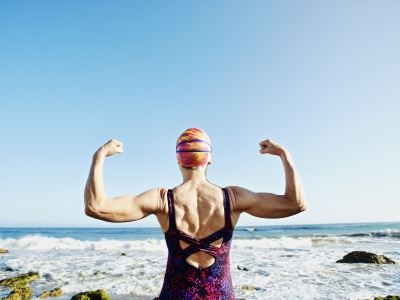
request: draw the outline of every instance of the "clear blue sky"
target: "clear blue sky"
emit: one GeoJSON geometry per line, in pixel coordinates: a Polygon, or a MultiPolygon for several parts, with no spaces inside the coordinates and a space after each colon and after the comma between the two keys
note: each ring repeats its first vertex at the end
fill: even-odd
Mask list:
{"type": "Polygon", "coordinates": [[[154,187],[174,187],[182,182],[173,151],[176,139],[187,127],[199,127],[208,132],[213,144],[213,163],[209,169],[209,179],[220,186],[237,185],[256,191],[284,192],[284,175],[279,158],[258,154],[258,143],[268,137],[285,146],[291,152],[305,188],[309,208],[305,213],[286,219],[269,220],[243,216],[239,225],[400,221],[399,155],[400,137],[400,1],[0,1],[0,124],[1,140],[0,177],[0,226],[157,226],[154,217],[130,224],[114,225],[87,218],[83,212],[83,192],[93,153],[112,137],[124,142],[125,154],[106,159],[105,172],[106,191],[109,197],[139,193],[154,187]]]}

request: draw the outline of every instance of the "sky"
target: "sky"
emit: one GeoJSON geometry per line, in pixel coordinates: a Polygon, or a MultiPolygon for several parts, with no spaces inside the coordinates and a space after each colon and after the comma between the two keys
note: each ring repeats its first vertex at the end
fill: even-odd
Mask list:
{"type": "Polygon", "coordinates": [[[242,213],[238,226],[400,221],[399,149],[400,145],[400,1],[78,1],[0,1],[0,122],[1,144],[0,169],[0,227],[157,227],[157,220],[153,216],[133,223],[111,224],[89,218],[84,214],[83,193],[93,154],[102,145],[113,137],[124,144],[124,154],[106,158],[104,179],[107,196],[136,195],[155,187],[173,188],[182,182],[174,152],[176,139],[187,127],[199,127],[207,132],[213,144],[213,161],[208,170],[208,180],[222,187],[236,185],[258,192],[283,193],[285,185],[283,168],[279,157],[259,154],[259,142],[270,138],[289,150],[304,186],[308,208],[304,213],[282,219],[260,219],[242,213]]]}

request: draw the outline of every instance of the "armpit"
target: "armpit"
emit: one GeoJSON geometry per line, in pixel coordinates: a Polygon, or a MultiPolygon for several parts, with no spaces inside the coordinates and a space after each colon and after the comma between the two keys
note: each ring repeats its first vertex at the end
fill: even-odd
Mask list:
{"type": "Polygon", "coordinates": [[[168,189],[164,188],[159,188],[159,199],[158,204],[159,202],[160,213],[156,215],[159,222],[162,230],[164,233],[168,231],[169,227],[169,219],[168,210],[169,212],[168,204],[168,200],[167,195],[168,189]]]}

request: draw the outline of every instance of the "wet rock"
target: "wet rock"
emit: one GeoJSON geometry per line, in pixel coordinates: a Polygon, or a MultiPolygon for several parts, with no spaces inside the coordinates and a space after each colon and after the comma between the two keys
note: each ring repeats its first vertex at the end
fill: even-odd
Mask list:
{"type": "Polygon", "coordinates": [[[1,281],[0,282],[0,286],[6,286],[12,289],[28,287],[30,282],[36,280],[40,278],[39,274],[35,272],[30,272],[28,273],[19,275],[15,277],[13,277],[7,278],[1,281]]]}
{"type": "Polygon", "coordinates": [[[374,300],[400,300],[400,296],[393,296],[389,295],[385,297],[375,297],[374,300]]]}
{"type": "Polygon", "coordinates": [[[60,288],[57,288],[53,289],[51,292],[50,290],[49,296],[52,297],[57,297],[62,295],[63,293],[61,289],[60,288]]]}
{"type": "Polygon", "coordinates": [[[8,297],[2,299],[12,300],[21,299],[23,300],[26,299],[31,299],[33,295],[33,291],[28,287],[20,289],[18,288],[14,289],[9,295],[8,297]]]}
{"type": "Polygon", "coordinates": [[[74,295],[71,299],[72,300],[111,300],[111,298],[106,294],[104,290],[100,289],[101,290],[93,291],[88,291],[74,295]]]}
{"type": "Polygon", "coordinates": [[[245,267],[241,268],[238,264],[237,268],[240,270],[247,271],[249,271],[249,269],[245,267]]]}
{"type": "Polygon", "coordinates": [[[9,251],[5,249],[0,248],[0,254],[7,253],[9,253],[9,251]]]}
{"type": "Polygon", "coordinates": [[[127,254],[125,253],[120,254],[123,256],[127,256],[127,254]]]}
{"type": "Polygon", "coordinates": [[[45,291],[39,295],[38,298],[47,298],[49,295],[49,291],[45,291]]]}
{"type": "Polygon", "coordinates": [[[364,251],[354,251],[347,254],[341,259],[335,262],[338,263],[366,263],[385,264],[396,264],[396,262],[389,258],[383,255],[379,255],[372,253],[364,251]]]}
{"type": "Polygon", "coordinates": [[[256,290],[256,287],[255,287],[251,285],[246,285],[242,286],[242,289],[247,290],[256,290]]]}
{"type": "Polygon", "coordinates": [[[3,300],[22,300],[22,298],[17,294],[11,294],[8,296],[1,299],[3,300]]]}
{"type": "Polygon", "coordinates": [[[108,273],[100,271],[96,271],[92,274],[95,275],[105,275],[108,273]]]}

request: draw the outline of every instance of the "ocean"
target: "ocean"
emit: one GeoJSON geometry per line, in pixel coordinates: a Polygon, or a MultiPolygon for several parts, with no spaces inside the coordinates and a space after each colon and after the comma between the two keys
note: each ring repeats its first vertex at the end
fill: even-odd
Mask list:
{"type": "MultiPolygon", "coordinates": [[[[383,254],[400,263],[400,223],[354,223],[348,224],[300,225],[239,227],[235,229],[231,250],[231,273],[237,299],[371,299],[375,296],[400,295],[400,265],[348,264],[340,264],[334,263],[349,252],[357,250],[383,254]]],[[[30,271],[39,272],[41,279],[30,284],[36,296],[43,291],[60,287],[64,294],[56,299],[62,300],[71,298],[74,294],[89,290],[103,289],[114,299],[150,300],[158,296],[162,286],[167,257],[167,250],[162,232],[157,228],[0,228],[0,247],[9,250],[9,254],[0,254],[0,280],[30,271]]],[[[8,295],[9,289],[0,286],[0,298],[8,295]]]]}

